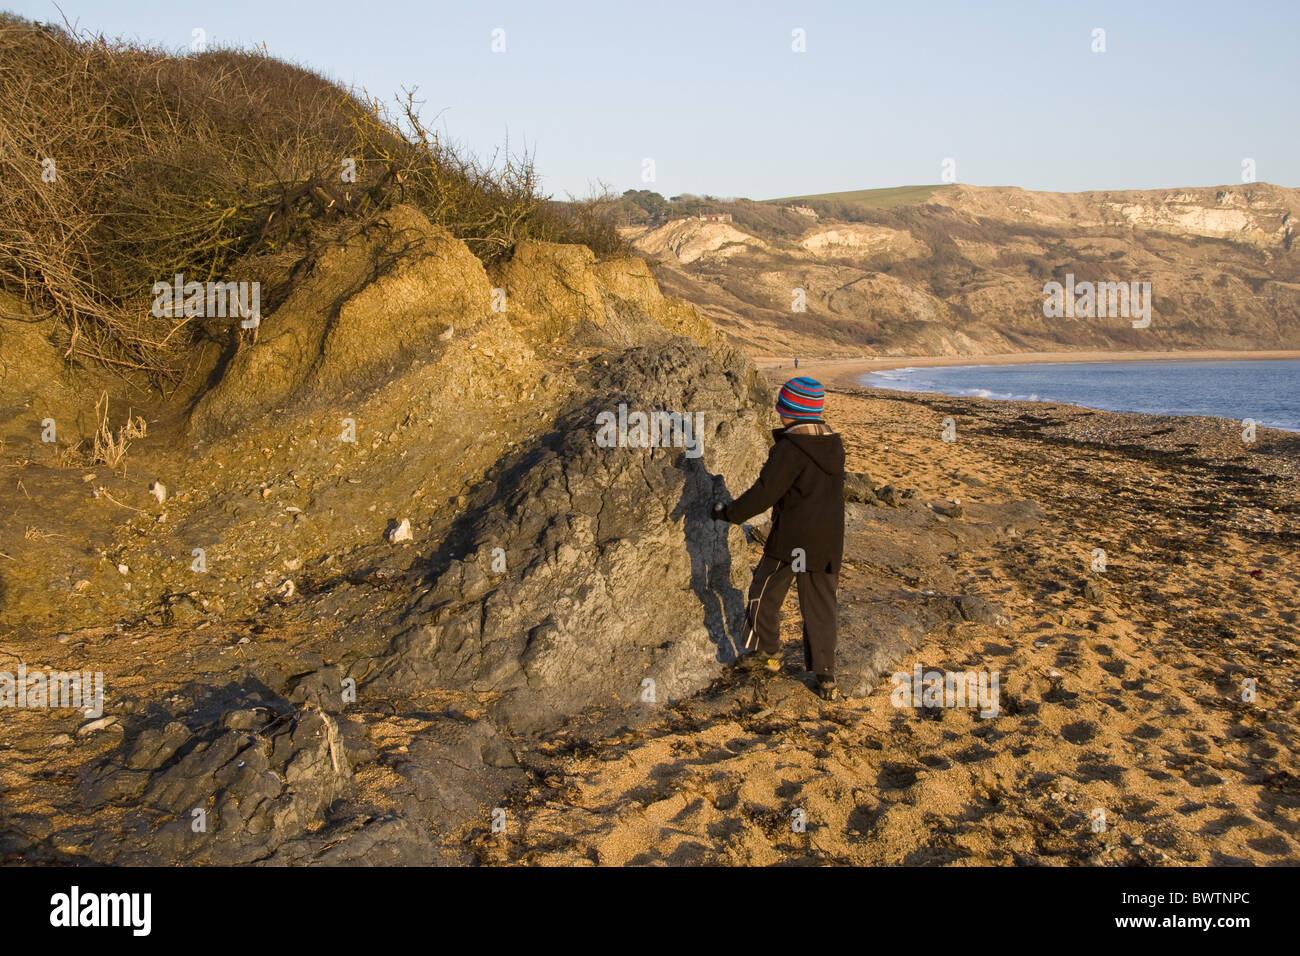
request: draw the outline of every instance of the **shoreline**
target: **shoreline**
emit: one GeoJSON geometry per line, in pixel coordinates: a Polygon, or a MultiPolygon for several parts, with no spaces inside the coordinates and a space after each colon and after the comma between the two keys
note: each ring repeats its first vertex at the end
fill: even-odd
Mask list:
{"type": "MultiPolygon", "coordinates": [[[[836,358],[800,358],[798,373],[811,375],[826,384],[841,387],[862,387],[857,377],[871,372],[900,368],[955,367],[1032,364],[1075,364],[1136,361],[1231,361],[1300,359],[1300,350],[1254,350],[1094,351],[1038,352],[951,356],[891,356],[836,358]]],[[[759,371],[771,377],[794,372],[793,359],[785,357],[761,356],[752,359],[759,371]]]]}

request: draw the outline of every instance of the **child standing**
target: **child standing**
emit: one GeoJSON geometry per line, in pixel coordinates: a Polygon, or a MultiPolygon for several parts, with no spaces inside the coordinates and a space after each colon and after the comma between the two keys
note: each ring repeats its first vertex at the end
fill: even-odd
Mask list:
{"type": "Polygon", "coordinates": [[[824,404],[824,388],[813,378],[799,377],[786,382],[775,405],[784,427],[773,432],[775,442],[755,484],[731,504],[714,506],[713,518],[739,524],[771,507],[772,526],[748,594],[745,647],[756,652],[744,655],[738,664],[748,670],[780,671],[780,607],[792,581],[796,581],[803,623],[804,665],[816,675],[818,694],[827,701],[839,698],[834,679],[834,655],[837,637],[836,591],[843,547],[845,453],[841,437],[821,420],[824,404]]]}

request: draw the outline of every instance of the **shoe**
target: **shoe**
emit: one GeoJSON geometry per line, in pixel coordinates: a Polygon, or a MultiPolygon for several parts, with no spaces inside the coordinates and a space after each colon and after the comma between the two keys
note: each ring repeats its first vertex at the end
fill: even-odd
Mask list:
{"type": "Polygon", "coordinates": [[[816,690],[818,695],[822,700],[829,701],[836,701],[841,699],[840,693],[833,678],[825,677],[818,677],[816,690]]]}
{"type": "Polygon", "coordinates": [[[741,656],[736,663],[737,668],[748,673],[766,673],[775,674],[780,673],[782,666],[781,658],[769,656],[756,652],[741,656]]]}

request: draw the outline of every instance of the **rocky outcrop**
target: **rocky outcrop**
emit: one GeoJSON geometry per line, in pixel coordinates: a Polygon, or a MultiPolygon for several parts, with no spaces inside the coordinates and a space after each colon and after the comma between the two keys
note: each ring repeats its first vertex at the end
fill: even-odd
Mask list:
{"type": "Polygon", "coordinates": [[[136,826],[149,837],[121,845],[106,840],[99,850],[124,863],[203,862],[224,865],[248,863],[264,858],[323,818],[330,804],[351,792],[353,774],[348,749],[337,719],[312,705],[278,711],[265,707],[231,710],[193,732],[179,723],[143,731],[128,749],[88,773],[82,789],[92,809],[115,803],[129,803],[136,826]]]}
{"type": "MultiPolygon", "coordinates": [[[[646,261],[637,257],[596,262],[594,254],[584,246],[554,243],[520,243],[509,260],[498,268],[495,276],[503,317],[533,348],[614,347],[666,342],[672,335],[683,335],[718,352],[728,350],[725,341],[690,303],[664,296],[646,261]]],[[[732,351],[720,361],[744,364],[744,359],[732,351]]]]}
{"type": "Polygon", "coordinates": [[[694,218],[672,220],[635,238],[637,247],[648,255],[685,264],[700,260],[711,261],[723,260],[749,249],[767,249],[769,244],[746,232],[722,222],[702,222],[694,218]]]}
{"type": "Polygon", "coordinates": [[[710,505],[755,476],[767,450],[762,435],[769,418],[742,374],[715,364],[708,351],[678,338],[663,347],[637,347],[594,365],[572,409],[558,420],[553,431],[511,455],[495,470],[438,556],[439,567],[367,690],[396,696],[420,687],[448,686],[501,695],[493,710],[502,725],[521,733],[553,726],[575,711],[612,703],[631,707],[647,695],[660,702],[699,690],[735,655],[748,569],[732,566],[729,548],[744,541],[740,531],[710,520],[710,505]],[[597,441],[601,413],[618,416],[620,405],[630,413],[662,410],[682,416],[691,432],[667,448],[603,447],[597,441]]]}
{"type": "Polygon", "coordinates": [[[199,399],[190,418],[195,434],[204,438],[228,432],[286,404],[335,397],[355,387],[376,384],[398,366],[445,351],[456,327],[472,327],[490,315],[491,287],[481,264],[463,243],[410,207],[398,206],[372,232],[327,251],[315,267],[314,274],[296,288],[286,302],[262,320],[254,342],[242,346],[227,363],[217,384],[199,399]]]}
{"type": "Polygon", "coordinates": [[[929,254],[929,248],[905,230],[861,224],[846,224],[830,229],[816,229],[803,236],[798,243],[801,248],[820,257],[829,258],[851,255],[869,256],[887,254],[901,258],[909,258],[929,254]]]}

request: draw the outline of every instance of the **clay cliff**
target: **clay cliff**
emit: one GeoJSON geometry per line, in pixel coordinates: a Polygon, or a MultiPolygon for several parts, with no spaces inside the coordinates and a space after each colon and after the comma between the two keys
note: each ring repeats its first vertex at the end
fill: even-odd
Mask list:
{"type": "Polygon", "coordinates": [[[624,230],[652,262],[664,287],[700,305],[706,315],[754,354],[789,355],[950,355],[1081,349],[1275,349],[1300,347],[1300,252],[1294,248],[1300,192],[1263,183],[1212,188],[1065,194],[956,185],[913,191],[907,202],[884,204],[871,191],[769,203],[760,217],[754,203],[715,204],[737,214],[731,224],[681,217],[624,230]],[[1150,283],[1151,322],[1135,329],[1131,313],[1055,318],[1044,315],[1045,283],[1079,283],[1150,283]]]}

